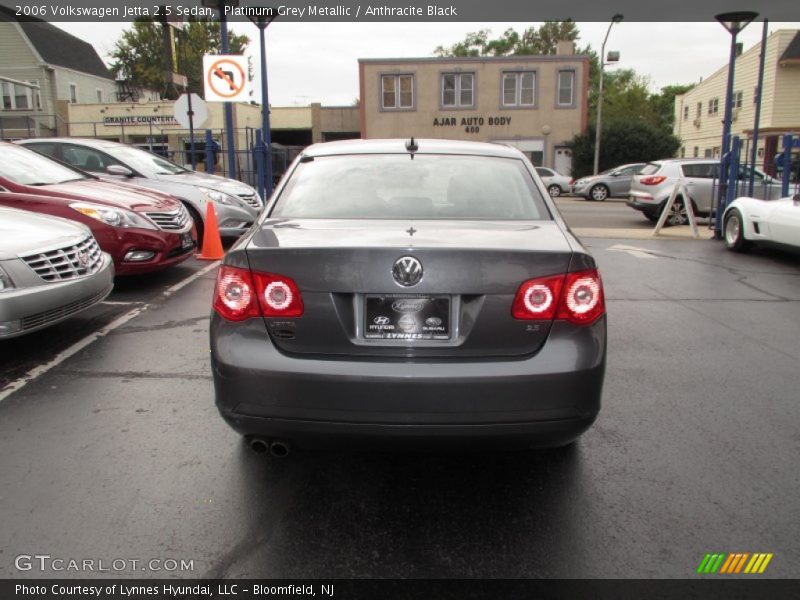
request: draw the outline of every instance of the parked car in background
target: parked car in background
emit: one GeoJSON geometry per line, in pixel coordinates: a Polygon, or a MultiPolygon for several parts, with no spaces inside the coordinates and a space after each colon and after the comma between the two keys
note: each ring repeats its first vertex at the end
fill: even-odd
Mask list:
{"type": "MultiPolygon", "coordinates": [[[[719,182],[719,161],[715,159],[666,159],[648,163],[633,179],[627,204],[633,208],[640,211],[651,221],[657,221],[677,182],[683,180],[690,197],[695,214],[699,216],[709,216],[715,204],[714,198],[719,182]]],[[[754,194],[757,198],[776,199],[780,196],[780,183],[756,168],[754,194]]],[[[671,209],[666,224],[671,225],[687,224],[688,220],[683,197],[679,196],[671,209]]],[[[739,175],[739,182],[744,183],[749,172],[743,167],[739,175]]]]}
{"type": "Polygon", "coordinates": [[[213,203],[222,237],[239,237],[251,226],[263,207],[263,201],[252,187],[235,180],[189,170],[163,157],[134,146],[106,140],[75,138],[41,138],[18,141],[21,145],[57,159],[99,176],[107,180],[128,182],[171,194],[183,202],[197,226],[198,243],[201,245],[205,227],[206,207],[209,202],[213,203]]]}
{"type": "Polygon", "coordinates": [[[276,199],[254,228],[226,256],[218,274],[210,328],[211,354],[217,407],[233,429],[251,438],[253,449],[286,455],[290,442],[303,443],[324,438],[450,442],[549,446],[568,444],[589,427],[598,415],[605,369],[606,323],[602,285],[594,259],[570,232],[528,160],[519,150],[496,144],[423,139],[332,142],[307,147],[276,193],[276,199]]]}
{"type": "Polygon", "coordinates": [[[796,251],[800,250],[800,194],[773,200],[765,200],[749,197],[738,197],[726,208],[723,218],[723,228],[725,244],[728,249],[739,252],[747,251],[753,244],[777,247],[796,251]]]}
{"type": "Polygon", "coordinates": [[[644,167],[646,163],[633,163],[616,167],[605,171],[595,176],[583,177],[574,181],[571,187],[572,195],[581,196],[588,200],[603,201],[610,197],[628,197],[633,176],[644,167]]]}
{"type": "MultiPolygon", "coordinates": [[[[4,207],[0,207],[0,340],[23,335],[54,324],[75,315],[101,301],[109,294],[113,286],[114,268],[110,256],[102,251],[87,227],[67,220],[4,207]]],[[[20,201],[34,201],[31,197],[20,201]]],[[[6,196],[19,196],[7,192],[6,196]]]]}
{"type": "Polygon", "coordinates": [[[557,197],[570,191],[572,181],[570,177],[561,174],[547,167],[534,167],[541,178],[551,197],[557,197]]]}
{"type": "Polygon", "coordinates": [[[113,257],[116,275],[128,275],[158,270],[186,260],[196,245],[192,230],[193,222],[188,212],[178,200],[168,195],[146,189],[104,181],[17,145],[0,142],[0,205],[56,216],[83,223],[90,228],[101,248],[113,257]]]}

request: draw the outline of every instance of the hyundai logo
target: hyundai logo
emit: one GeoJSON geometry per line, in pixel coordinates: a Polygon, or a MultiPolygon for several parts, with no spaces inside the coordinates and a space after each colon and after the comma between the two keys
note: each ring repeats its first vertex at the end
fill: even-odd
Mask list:
{"type": "Polygon", "coordinates": [[[423,269],[419,260],[411,256],[405,256],[396,260],[392,268],[392,274],[396,282],[400,285],[406,287],[414,286],[422,280],[423,269]]]}
{"type": "Polygon", "coordinates": [[[390,320],[389,317],[383,316],[378,316],[373,319],[373,323],[377,325],[385,325],[389,324],[390,320]]]}

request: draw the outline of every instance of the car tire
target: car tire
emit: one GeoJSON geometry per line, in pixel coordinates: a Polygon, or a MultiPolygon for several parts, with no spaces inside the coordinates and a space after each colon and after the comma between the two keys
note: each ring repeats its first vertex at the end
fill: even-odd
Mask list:
{"type": "Polygon", "coordinates": [[[556,198],[560,196],[562,192],[562,191],[559,185],[553,184],[548,187],[548,191],[549,195],[553,198],[556,198]]]}
{"type": "Polygon", "coordinates": [[[589,196],[592,200],[597,201],[605,201],[609,195],[609,191],[608,187],[602,184],[596,184],[590,189],[589,196]]]}
{"type": "MultiPolygon", "coordinates": [[[[670,213],[663,226],[669,226],[686,225],[689,221],[687,212],[685,208],[683,198],[678,196],[670,209],[670,213]]],[[[666,202],[665,207],[666,209],[666,202]]]]}
{"type": "Polygon", "coordinates": [[[204,232],[204,223],[198,212],[194,207],[187,203],[184,203],[185,208],[186,208],[193,220],[195,225],[197,240],[197,248],[202,249],[203,238],[204,232]]]}
{"type": "Polygon", "coordinates": [[[745,252],[749,249],[750,244],[744,237],[743,217],[741,213],[737,208],[732,208],[725,217],[723,231],[723,238],[728,249],[735,252],[745,252]]]}
{"type": "Polygon", "coordinates": [[[645,212],[644,215],[648,220],[654,223],[658,221],[660,216],[658,213],[645,212]]]}

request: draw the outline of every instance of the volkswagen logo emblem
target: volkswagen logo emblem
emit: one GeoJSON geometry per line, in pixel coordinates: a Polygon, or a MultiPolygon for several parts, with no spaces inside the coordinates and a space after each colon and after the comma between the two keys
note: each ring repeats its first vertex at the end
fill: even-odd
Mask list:
{"type": "Polygon", "coordinates": [[[421,281],[423,273],[423,269],[419,260],[411,256],[405,256],[396,260],[392,268],[392,274],[396,282],[400,285],[406,287],[414,286],[421,281]]]}

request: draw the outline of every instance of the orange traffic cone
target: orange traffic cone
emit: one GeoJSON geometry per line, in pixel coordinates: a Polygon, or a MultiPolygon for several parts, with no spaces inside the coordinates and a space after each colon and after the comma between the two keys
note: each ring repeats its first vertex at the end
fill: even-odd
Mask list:
{"type": "Polygon", "coordinates": [[[202,260],[218,260],[223,258],[224,254],[218,227],[217,219],[213,203],[208,201],[207,206],[204,235],[203,238],[202,250],[200,254],[196,255],[196,258],[202,260]]]}

